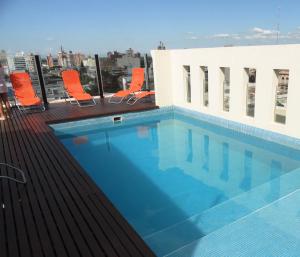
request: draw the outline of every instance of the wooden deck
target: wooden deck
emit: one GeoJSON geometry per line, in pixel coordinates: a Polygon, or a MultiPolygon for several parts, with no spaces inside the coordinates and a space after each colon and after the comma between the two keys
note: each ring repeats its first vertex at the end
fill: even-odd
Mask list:
{"type": "MultiPolygon", "coordinates": [[[[143,241],[110,202],[53,134],[47,123],[86,118],[133,111],[138,111],[156,108],[154,103],[144,103],[133,106],[108,104],[103,100],[94,107],[81,108],[64,103],[56,104],[51,104],[49,110],[39,113],[23,115],[14,109],[12,119],[0,122],[0,162],[12,164],[24,170],[28,182],[24,185],[5,179],[0,179],[0,257],[7,257],[63,257],[67,257],[134,256],[155,256],[143,241]]],[[[10,169],[0,165],[2,175],[12,175],[17,174],[10,169]]]]}

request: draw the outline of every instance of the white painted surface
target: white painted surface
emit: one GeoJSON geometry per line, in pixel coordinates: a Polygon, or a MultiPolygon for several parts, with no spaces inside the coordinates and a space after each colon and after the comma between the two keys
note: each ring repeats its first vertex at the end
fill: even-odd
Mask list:
{"type": "Polygon", "coordinates": [[[170,50],[153,50],[151,53],[153,58],[156,101],[159,106],[165,106],[174,105],[209,114],[291,136],[300,138],[300,45],[276,45],[274,46],[257,46],[235,47],[208,48],[194,49],[170,50]],[[289,69],[289,79],[286,124],[281,124],[274,122],[275,93],[275,82],[274,69],[289,69]],[[244,68],[256,68],[256,76],[255,113],[255,118],[246,116],[246,85],[245,81],[244,68]],[[221,76],[220,67],[230,67],[230,112],[223,112],[223,86],[221,83],[221,76]],[[208,66],[209,92],[209,106],[205,107],[203,103],[203,78],[201,78],[200,66],[208,66]],[[183,77],[183,68],[184,64],[190,66],[191,74],[191,84],[192,98],[191,103],[187,103],[183,77]]]}

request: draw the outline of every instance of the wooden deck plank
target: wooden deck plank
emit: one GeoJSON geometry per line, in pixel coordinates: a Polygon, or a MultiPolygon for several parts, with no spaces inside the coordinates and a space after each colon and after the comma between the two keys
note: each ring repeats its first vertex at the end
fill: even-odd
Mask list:
{"type": "MultiPolygon", "coordinates": [[[[25,145],[26,147],[26,152],[32,146],[33,151],[29,157],[29,160],[36,164],[35,170],[29,170],[31,182],[36,186],[36,195],[39,199],[41,206],[42,211],[50,231],[54,231],[54,237],[52,237],[53,241],[55,244],[55,249],[58,256],[72,256],[72,254],[78,255],[77,250],[74,246],[73,242],[71,242],[63,235],[66,235],[68,230],[61,216],[59,211],[58,206],[53,196],[52,191],[44,177],[44,173],[50,171],[43,161],[39,151],[34,144],[33,145],[35,136],[29,138],[25,145]],[[71,246],[66,250],[64,244],[71,246]],[[69,251],[69,255],[65,254],[69,251]]],[[[31,133],[32,128],[23,127],[25,132],[31,133]]],[[[25,124],[24,120],[21,120],[23,126],[25,124]]],[[[17,117],[17,113],[16,115],[15,120],[17,117]]]]}
{"type": "MultiPolygon", "coordinates": [[[[30,247],[30,253],[33,257],[36,256],[43,256],[41,246],[39,240],[38,233],[36,228],[33,214],[31,210],[28,198],[28,193],[27,189],[30,187],[23,184],[14,183],[18,192],[18,196],[19,200],[17,208],[20,208],[22,211],[23,220],[25,227],[25,231],[22,232],[27,234],[30,247]],[[28,233],[30,227],[31,233],[28,233]]],[[[25,151],[22,152],[20,148],[20,144],[18,140],[19,138],[20,132],[17,127],[14,120],[8,120],[7,124],[10,128],[10,136],[9,140],[13,142],[10,153],[12,161],[15,163],[19,162],[18,168],[24,170],[28,170],[28,168],[23,157],[23,153],[25,153],[25,151]]],[[[26,255],[27,248],[24,252],[21,248],[21,255],[26,255]]],[[[18,226],[20,229],[24,226],[18,226]]],[[[23,244],[25,243],[25,240],[22,240],[23,244]]]]}
{"type": "MultiPolygon", "coordinates": [[[[86,205],[85,207],[82,198],[81,200],[82,195],[78,194],[73,186],[70,182],[72,181],[68,179],[66,183],[64,183],[65,179],[64,174],[64,169],[66,169],[66,162],[58,162],[61,156],[55,155],[58,153],[52,150],[52,145],[47,142],[46,134],[50,132],[44,131],[40,135],[41,139],[44,143],[46,148],[49,155],[49,160],[47,160],[47,164],[51,167],[53,177],[51,178],[56,180],[56,184],[58,188],[57,192],[63,192],[62,196],[64,201],[64,207],[65,205],[72,216],[77,225],[76,227],[80,228],[81,231],[74,231],[74,233],[79,233],[86,236],[82,239],[85,240],[85,244],[89,246],[89,249],[81,249],[87,256],[87,251],[94,252],[93,255],[101,255],[102,250],[99,247],[99,243],[102,242],[104,247],[104,251],[109,252],[111,256],[116,256],[113,249],[110,245],[109,242],[103,234],[98,234],[99,242],[96,242],[91,231],[95,226],[94,222],[89,228],[85,221],[86,221],[82,216],[91,214],[87,211],[83,213],[83,211],[87,210],[86,205]],[[54,179],[54,172],[57,172],[54,179]]],[[[40,131],[39,128],[34,126],[34,132],[40,131]]],[[[31,120],[31,124],[34,125],[34,121],[31,120]]],[[[45,149],[40,149],[40,151],[45,151],[45,149]]],[[[36,143],[40,145],[41,141],[36,143]]],[[[67,212],[65,209],[63,213],[67,212]]],[[[29,119],[33,119],[30,116],[29,119]]],[[[78,244],[82,245],[82,242],[78,244]]]]}
{"type": "MultiPolygon", "coordinates": [[[[45,196],[49,204],[51,213],[56,223],[66,249],[70,256],[92,256],[89,249],[88,249],[80,230],[78,229],[78,225],[75,223],[74,218],[71,213],[63,196],[64,195],[58,186],[52,175],[55,170],[54,164],[48,158],[50,153],[42,148],[43,142],[39,141],[40,134],[44,131],[35,131],[35,130],[31,123],[29,134],[30,138],[29,141],[35,152],[35,157],[40,164],[40,171],[38,175],[43,188],[45,196]],[[83,251],[84,255],[79,252],[83,251]],[[82,245],[79,249],[78,245],[82,245]],[[52,192],[50,194],[46,192],[52,192]],[[78,235],[75,237],[72,235],[78,235]]],[[[23,122],[27,124],[27,117],[23,118],[23,122]]]]}
{"type": "MultiPolygon", "coordinates": [[[[42,191],[39,183],[33,183],[37,181],[34,174],[30,171],[35,170],[41,170],[36,161],[31,161],[35,156],[32,151],[31,147],[28,143],[27,146],[26,151],[22,151],[23,155],[23,161],[26,166],[25,170],[28,180],[26,188],[28,195],[30,207],[29,213],[31,211],[35,221],[35,226],[32,226],[30,232],[33,233],[33,230],[36,229],[38,233],[39,240],[33,248],[38,247],[39,243],[43,250],[43,257],[47,252],[47,256],[56,256],[55,252],[61,252],[59,249],[64,247],[60,247],[57,245],[61,245],[61,241],[59,235],[57,231],[53,229],[55,222],[48,218],[46,220],[45,215],[48,215],[50,211],[47,209],[46,200],[41,193],[42,191]],[[49,234],[53,234],[55,239],[53,243],[49,234]],[[47,227],[51,227],[48,231],[47,227]],[[44,209],[45,214],[43,212],[44,209]]],[[[13,125],[17,130],[16,137],[20,146],[24,145],[29,141],[27,137],[26,130],[25,126],[22,127],[20,122],[17,121],[17,119],[12,119],[13,125]]]]}
{"type": "MultiPolygon", "coordinates": [[[[5,208],[5,200],[8,195],[9,197],[9,193],[8,190],[4,190],[7,188],[5,184],[8,182],[3,180],[1,181],[0,182],[0,201],[1,199],[0,205],[1,203],[0,210],[0,223],[1,227],[0,232],[0,248],[3,255],[7,257],[8,253],[7,241],[6,239],[8,238],[7,231],[7,227],[5,211],[4,206],[5,208]]],[[[5,151],[3,143],[3,136],[4,138],[3,129],[3,124],[0,123],[0,162],[6,162],[5,155],[4,156],[5,151]]],[[[6,175],[6,169],[4,166],[0,165],[0,171],[2,175],[6,175]]]]}
{"type": "MultiPolygon", "coordinates": [[[[66,164],[70,164],[66,170],[76,170],[77,173],[73,172],[67,175],[69,179],[73,181],[75,188],[78,188],[78,186],[82,186],[87,193],[88,199],[84,200],[89,203],[90,212],[94,215],[96,220],[100,220],[105,219],[107,222],[102,224],[104,231],[110,232],[112,230],[107,227],[114,228],[113,231],[116,230],[117,232],[109,235],[110,240],[114,240],[114,245],[117,245],[117,250],[121,256],[130,256],[123,251],[125,245],[130,248],[130,253],[136,256],[142,256],[141,252],[137,251],[135,247],[132,247],[130,240],[128,240],[128,235],[124,234],[124,230],[120,230],[120,225],[116,224],[115,220],[111,217],[105,208],[101,205],[97,204],[95,206],[93,195],[99,190],[95,185],[92,192],[90,189],[88,193],[87,190],[91,188],[91,179],[86,180],[87,177],[80,172],[81,168],[82,167],[76,166],[76,160],[72,159],[70,155],[61,144],[53,134],[47,133],[49,137],[48,144],[49,142],[49,147],[54,147],[55,152],[59,153],[59,156],[65,156],[71,162],[66,162],[66,164]],[[80,177],[75,175],[80,174],[80,177]],[[92,201],[93,203],[88,202],[92,201]]],[[[99,199],[97,199],[98,204],[99,203],[99,199]]]]}
{"type": "MultiPolygon", "coordinates": [[[[7,237],[13,241],[9,242],[7,241],[8,246],[7,249],[8,254],[14,256],[20,256],[19,242],[17,234],[17,230],[16,226],[15,215],[13,208],[14,204],[17,199],[15,192],[11,190],[12,182],[3,178],[3,187],[4,193],[3,191],[4,214],[5,216],[7,237]]],[[[1,129],[2,133],[1,132],[3,142],[3,146],[4,162],[7,163],[12,163],[9,154],[10,150],[8,146],[8,141],[6,133],[6,128],[5,123],[2,123],[1,129]]],[[[10,175],[6,166],[4,169],[5,170],[3,175],[9,176],[10,175]]]]}
{"type": "MultiPolygon", "coordinates": [[[[130,256],[126,251],[126,250],[119,241],[116,234],[112,233],[110,229],[108,229],[108,224],[105,222],[96,222],[103,220],[103,216],[100,211],[100,214],[87,196],[93,192],[90,190],[86,190],[90,187],[82,187],[82,183],[80,183],[78,179],[75,178],[74,166],[71,166],[69,161],[62,163],[60,175],[63,181],[69,181],[73,184],[67,183],[64,186],[69,189],[70,194],[74,197],[77,197],[75,202],[79,205],[78,208],[79,210],[87,209],[87,212],[82,213],[89,225],[94,234],[100,239],[104,235],[98,235],[100,232],[105,234],[105,230],[108,234],[107,236],[111,242],[112,241],[115,249],[120,256],[130,256]],[[87,194],[81,194],[83,189],[87,194]],[[71,170],[73,172],[67,172],[71,170]]],[[[45,141],[49,149],[59,157],[64,156],[64,153],[60,151],[62,148],[57,141],[53,142],[50,133],[52,131],[49,131],[43,135],[45,135],[45,141]]],[[[106,238],[104,237],[99,243],[105,245],[106,238]]],[[[33,120],[32,123],[36,122],[35,126],[38,126],[38,122],[33,120]]]]}
{"type": "MultiPolygon", "coordinates": [[[[26,172],[28,183],[24,186],[2,178],[0,182],[1,203],[5,202],[5,209],[0,208],[0,241],[1,257],[30,256],[60,257],[103,256],[155,256],[148,247],[116,209],[68,151],[64,147],[46,124],[130,112],[158,108],[152,103],[144,103],[133,106],[124,104],[118,105],[109,104],[101,99],[96,106],[84,108],[63,103],[51,104],[47,112],[24,115],[15,110],[13,118],[0,123],[0,161],[12,163],[26,172]]],[[[7,170],[2,167],[1,174],[6,174],[7,170]]]]}

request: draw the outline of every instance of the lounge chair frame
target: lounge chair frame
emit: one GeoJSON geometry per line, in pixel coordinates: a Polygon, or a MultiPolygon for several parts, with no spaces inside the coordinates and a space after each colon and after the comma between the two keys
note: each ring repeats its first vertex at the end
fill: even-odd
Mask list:
{"type": "Polygon", "coordinates": [[[134,92],[132,92],[128,95],[126,95],[122,97],[117,97],[113,95],[109,97],[108,103],[116,104],[120,104],[123,100],[129,97],[130,99],[134,94],[134,92]],[[115,101],[112,100],[116,98],[116,99],[120,99],[115,101]]]}
{"type": "MultiPolygon", "coordinates": [[[[145,79],[143,74],[143,83],[141,84],[139,89],[131,89],[131,85],[132,81],[131,82],[128,90],[121,90],[115,93],[111,96],[109,98],[108,103],[116,104],[120,104],[124,99],[129,98],[128,100],[133,97],[136,92],[140,92],[144,84],[144,81],[145,79]],[[118,93],[119,92],[122,91],[129,91],[128,94],[125,95],[121,97],[116,96],[114,95],[118,93]],[[116,100],[113,99],[117,98],[116,99],[116,100]]],[[[143,69],[143,73],[145,72],[143,68],[135,68],[132,70],[137,69],[143,69]]],[[[133,70],[132,77],[133,75],[134,77],[134,72],[133,70]]],[[[133,81],[133,77],[132,78],[133,81]]]]}
{"type": "MultiPolygon", "coordinates": [[[[133,95],[128,99],[126,103],[129,105],[133,105],[138,101],[141,99],[143,99],[151,97],[152,94],[147,95],[141,98],[136,97],[136,95],[134,92],[133,95]]],[[[144,92],[142,91],[137,91],[136,93],[140,92],[144,92]]]]}
{"type": "MultiPolygon", "coordinates": [[[[44,103],[42,103],[39,105],[24,106],[21,104],[20,103],[15,94],[15,90],[13,88],[12,90],[15,103],[15,106],[17,106],[18,110],[22,112],[40,111],[42,112],[46,110],[44,103]]],[[[34,88],[35,96],[37,96],[38,97],[36,92],[34,88]]]]}
{"type": "Polygon", "coordinates": [[[75,98],[72,99],[72,98],[69,93],[68,93],[65,88],[65,93],[67,97],[67,99],[65,99],[66,102],[68,98],[68,102],[73,105],[77,105],[76,104],[80,107],[86,107],[95,106],[96,104],[96,102],[93,96],[92,95],[92,99],[88,100],[81,100],[79,101],[75,98]],[[86,103],[88,102],[92,102],[89,104],[83,104],[81,103],[86,103]]]}
{"type": "Polygon", "coordinates": [[[86,107],[95,106],[96,104],[96,102],[93,96],[89,95],[91,96],[91,99],[83,100],[79,100],[74,97],[69,93],[67,88],[68,88],[64,79],[64,72],[68,72],[75,73],[78,78],[77,78],[82,90],[82,92],[85,92],[82,85],[80,81],[79,74],[80,73],[76,70],[72,69],[71,70],[67,70],[63,71],[61,75],[62,75],[64,83],[64,91],[66,95],[66,97],[65,101],[67,102],[67,98],[69,102],[69,103],[75,105],[77,104],[80,107],[86,107]],[[83,104],[84,103],[86,104],[83,104]]]}

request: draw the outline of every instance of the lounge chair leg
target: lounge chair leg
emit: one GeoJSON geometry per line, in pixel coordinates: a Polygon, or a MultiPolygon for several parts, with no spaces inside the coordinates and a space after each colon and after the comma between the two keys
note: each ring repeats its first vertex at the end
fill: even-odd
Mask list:
{"type": "Polygon", "coordinates": [[[125,97],[120,98],[120,100],[118,101],[111,101],[115,98],[116,98],[118,97],[111,96],[108,101],[108,103],[117,104],[121,103],[124,99],[125,97]]]}
{"type": "Polygon", "coordinates": [[[140,99],[135,96],[133,96],[131,97],[127,100],[127,104],[129,105],[133,105],[140,99]],[[131,102],[132,101],[134,102],[131,102]]]}
{"type": "Polygon", "coordinates": [[[96,102],[94,98],[91,99],[92,103],[90,104],[81,105],[83,104],[81,103],[77,100],[77,102],[80,107],[89,107],[97,105],[96,104],[96,102]]]}

